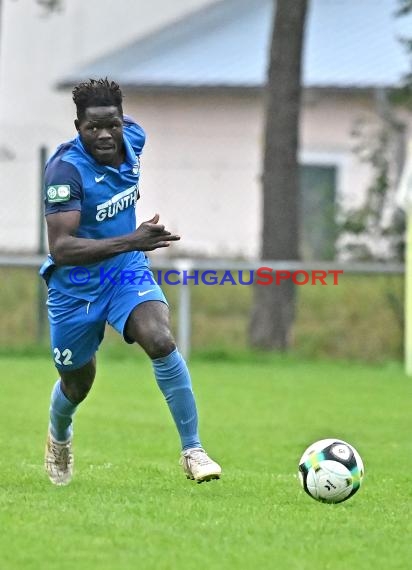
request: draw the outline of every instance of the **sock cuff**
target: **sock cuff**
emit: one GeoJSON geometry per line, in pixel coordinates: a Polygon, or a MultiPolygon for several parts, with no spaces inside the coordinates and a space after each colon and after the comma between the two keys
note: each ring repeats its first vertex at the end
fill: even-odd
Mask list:
{"type": "Polygon", "coordinates": [[[173,365],[176,362],[181,359],[181,355],[176,347],[170,354],[164,357],[157,358],[152,360],[153,365],[156,366],[173,365]]]}
{"type": "Polygon", "coordinates": [[[168,356],[151,360],[152,363],[156,379],[159,385],[163,382],[167,382],[170,388],[174,384],[178,387],[191,387],[190,375],[184,359],[177,348],[168,355],[168,356]]]}
{"type": "Polygon", "coordinates": [[[56,405],[61,410],[73,410],[73,411],[77,408],[77,404],[74,404],[71,400],[67,398],[63,391],[61,387],[61,378],[55,384],[53,389],[52,396],[52,405],[56,405]]]}

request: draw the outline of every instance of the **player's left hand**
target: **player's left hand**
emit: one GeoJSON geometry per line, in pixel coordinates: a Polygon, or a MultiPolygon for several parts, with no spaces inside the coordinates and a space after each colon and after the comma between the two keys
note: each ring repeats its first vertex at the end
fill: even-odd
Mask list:
{"type": "Polygon", "coordinates": [[[171,241],[180,241],[180,236],[173,234],[167,230],[164,225],[158,223],[160,216],[156,213],[151,219],[144,222],[139,226],[133,234],[130,234],[130,239],[133,250],[140,251],[151,251],[160,248],[169,247],[171,241]]]}

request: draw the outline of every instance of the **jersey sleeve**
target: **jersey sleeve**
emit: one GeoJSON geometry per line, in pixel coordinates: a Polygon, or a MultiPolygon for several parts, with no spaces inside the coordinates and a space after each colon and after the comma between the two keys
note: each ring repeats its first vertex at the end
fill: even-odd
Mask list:
{"type": "Polygon", "coordinates": [[[131,145],[136,155],[139,156],[141,155],[145,142],[146,136],[145,132],[142,127],[135,122],[134,119],[127,115],[124,115],[123,119],[124,125],[124,133],[131,145]]]}
{"type": "Polygon", "coordinates": [[[60,212],[76,210],[81,211],[81,204],[83,196],[82,183],[80,173],[74,165],[59,158],[51,161],[46,165],[45,174],[44,201],[45,209],[45,215],[60,212]]]}

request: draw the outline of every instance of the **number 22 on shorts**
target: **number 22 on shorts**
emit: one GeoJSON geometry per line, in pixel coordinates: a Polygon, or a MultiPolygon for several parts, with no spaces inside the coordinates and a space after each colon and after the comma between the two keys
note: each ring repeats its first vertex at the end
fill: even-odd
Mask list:
{"type": "Polygon", "coordinates": [[[55,357],[54,355],[54,360],[57,364],[62,365],[71,365],[72,363],[71,356],[72,358],[72,352],[71,350],[67,348],[62,351],[61,352],[58,348],[54,348],[53,350],[55,357]]]}

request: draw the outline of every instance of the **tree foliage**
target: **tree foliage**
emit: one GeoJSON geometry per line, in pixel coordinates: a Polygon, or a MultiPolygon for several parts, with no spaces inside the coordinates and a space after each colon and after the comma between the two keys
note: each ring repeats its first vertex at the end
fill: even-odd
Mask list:
{"type": "Polygon", "coordinates": [[[412,0],[398,0],[398,8],[396,12],[396,15],[401,16],[406,15],[411,12],[412,12],[412,0]]]}
{"type": "Polygon", "coordinates": [[[36,0],[38,4],[44,7],[46,11],[46,13],[48,13],[61,10],[63,4],[63,0],[36,0]]]}
{"type": "Polygon", "coordinates": [[[357,124],[353,132],[355,143],[354,151],[362,162],[369,164],[373,171],[373,176],[371,182],[367,188],[365,197],[360,207],[341,209],[338,216],[338,232],[340,236],[340,252],[347,258],[359,261],[371,260],[382,261],[388,260],[402,262],[404,254],[405,215],[396,205],[394,200],[400,170],[398,166],[400,152],[403,145],[404,131],[403,125],[397,121],[392,116],[380,117],[380,123],[363,121],[357,124]]]}
{"type": "MultiPolygon", "coordinates": [[[[340,211],[339,233],[344,244],[341,250],[348,257],[355,260],[403,261],[405,246],[405,215],[395,204],[395,193],[402,165],[398,159],[402,154],[401,145],[405,146],[405,125],[397,118],[396,110],[400,108],[412,110],[412,37],[399,38],[410,58],[410,72],[405,74],[399,87],[384,95],[385,99],[384,111],[379,113],[379,124],[359,123],[354,130],[355,146],[354,150],[361,160],[369,164],[373,171],[372,181],[367,190],[363,206],[340,211]]],[[[394,14],[395,17],[403,17],[412,13],[412,0],[398,0],[398,7],[394,14]]]]}

